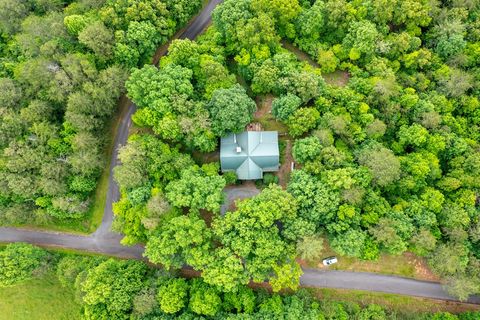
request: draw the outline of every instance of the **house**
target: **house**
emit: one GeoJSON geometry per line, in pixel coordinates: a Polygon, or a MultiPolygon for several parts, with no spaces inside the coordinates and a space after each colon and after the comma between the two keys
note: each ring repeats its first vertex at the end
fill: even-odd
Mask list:
{"type": "Polygon", "coordinates": [[[279,170],[279,157],[278,132],[274,131],[246,131],[239,134],[234,134],[221,138],[220,154],[221,168],[222,172],[236,172],[238,180],[252,180],[263,179],[263,172],[273,172],[279,170]]]}

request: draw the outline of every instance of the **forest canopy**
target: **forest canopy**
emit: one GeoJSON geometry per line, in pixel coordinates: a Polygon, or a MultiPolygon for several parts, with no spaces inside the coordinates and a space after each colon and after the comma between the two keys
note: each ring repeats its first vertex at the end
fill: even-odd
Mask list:
{"type": "MultiPolygon", "coordinates": [[[[189,306],[187,311],[210,316],[220,311],[219,298],[230,297],[251,281],[269,282],[273,290],[298,289],[301,272],[296,256],[319,257],[317,250],[308,251],[308,242],[320,250],[325,239],[339,255],[374,261],[383,253],[397,256],[408,251],[426,259],[434,272],[444,280],[450,293],[463,300],[480,290],[480,4],[476,1],[387,0],[383,1],[313,0],[226,0],[214,10],[211,27],[196,40],[175,40],[157,66],[149,64],[157,47],[167,41],[201,6],[202,1],[150,0],[83,0],[64,4],[53,0],[0,0],[0,222],[14,224],[53,219],[84,219],[89,209],[91,196],[104,165],[109,121],[115,113],[116,100],[124,93],[139,107],[132,118],[136,129],[119,153],[121,164],[114,169],[114,177],[120,188],[121,198],[114,206],[114,229],[125,234],[122,244],[146,243],[146,258],[171,270],[188,265],[201,272],[202,281],[167,280],[159,290],[161,312],[176,313],[189,306]],[[265,178],[259,195],[236,203],[235,208],[220,215],[224,186],[235,183],[234,176],[220,173],[219,162],[197,160],[217,150],[220,136],[241,131],[255,118],[256,100],[272,96],[271,121],[291,143],[295,168],[282,187],[265,178]]],[[[148,269],[142,264],[130,262],[102,262],[83,278],[87,312],[122,316],[131,310],[132,296],[140,293],[148,269]],[[102,296],[98,293],[103,276],[112,287],[118,284],[126,290],[119,296],[102,296]]],[[[25,261],[27,273],[37,267],[37,258],[25,261]]],[[[266,305],[280,308],[282,298],[276,296],[266,305]]]]}
{"type": "Polygon", "coordinates": [[[158,46],[165,43],[201,7],[202,1],[150,0],[89,0],[69,1],[45,0],[0,0],[0,221],[7,224],[40,223],[56,218],[61,220],[72,219],[85,220],[91,205],[91,196],[97,185],[97,181],[106,164],[105,151],[109,142],[109,125],[117,110],[117,101],[124,92],[124,85],[131,68],[149,63],[158,46]]]}
{"type": "MultiPolygon", "coordinates": [[[[448,281],[450,292],[463,299],[480,290],[478,274],[480,259],[479,183],[480,179],[479,81],[480,9],[477,3],[458,1],[443,3],[410,0],[381,2],[324,0],[303,1],[227,0],[214,11],[212,27],[196,41],[177,40],[158,68],[150,66],[135,71],[127,83],[128,94],[141,108],[133,118],[137,125],[152,128],[155,135],[171,144],[181,144],[185,152],[214,150],[219,136],[240,130],[252,119],[253,105],[246,96],[274,95],[272,115],[286,126],[289,137],[294,140],[293,155],[300,168],[291,174],[286,193],[279,198],[290,199],[287,211],[263,211],[261,203],[272,205],[269,201],[279,190],[275,187],[266,188],[258,197],[239,203],[236,211],[220,216],[215,211],[212,225],[205,224],[196,204],[189,211],[172,196],[172,188],[164,183],[144,198],[143,207],[160,196],[169,206],[157,228],[144,232],[142,237],[147,240],[147,256],[154,261],[177,267],[186,262],[202,272],[205,282],[218,285],[226,290],[235,283],[267,277],[274,288],[295,287],[294,279],[300,274],[295,261],[295,248],[302,248],[304,242],[324,235],[339,254],[369,260],[376,260],[381,253],[398,255],[408,251],[427,258],[433,270],[448,281]],[[273,257],[264,249],[260,261],[271,261],[270,267],[257,265],[256,254],[249,249],[260,245],[275,248],[273,257]],[[170,240],[169,235],[179,231],[199,235],[182,244],[170,240]],[[342,85],[328,83],[324,80],[334,71],[346,78],[342,85]],[[292,44],[309,55],[311,62],[301,61],[287,44],[292,44]],[[247,216],[251,218],[250,236],[237,228],[247,216]],[[244,89],[236,81],[232,73],[237,74],[244,89]],[[283,274],[284,279],[276,279],[275,272],[283,274]],[[231,108],[229,101],[234,101],[238,109],[231,108]],[[228,276],[219,275],[228,269],[228,276]]],[[[125,188],[124,201],[132,194],[125,188]]],[[[142,217],[143,208],[132,215],[142,217]]]]}

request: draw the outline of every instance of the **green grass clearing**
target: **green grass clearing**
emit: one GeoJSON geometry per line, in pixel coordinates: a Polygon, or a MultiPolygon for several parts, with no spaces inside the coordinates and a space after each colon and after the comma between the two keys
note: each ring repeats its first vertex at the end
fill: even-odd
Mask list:
{"type": "Polygon", "coordinates": [[[73,289],[63,288],[53,274],[49,274],[44,277],[39,279],[33,279],[10,287],[0,288],[0,320],[73,320],[81,318],[81,308],[79,304],[75,302],[73,289]]]}
{"type": "MultiPolygon", "coordinates": [[[[381,254],[378,260],[374,261],[367,261],[356,258],[338,255],[329,245],[327,240],[325,238],[322,257],[334,256],[338,256],[338,263],[328,267],[329,269],[362,272],[370,272],[390,275],[394,275],[430,281],[439,281],[439,279],[429,268],[425,259],[408,252],[397,256],[385,254],[381,254]]],[[[322,258],[317,261],[313,261],[308,263],[302,263],[303,265],[307,265],[309,267],[323,269],[328,268],[322,265],[322,258]]]]}
{"type": "Polygon", "coordinates": [[[420,313],[433,312],[443,312],[458,313],[470,311],[476,311],[480,310],[480,306],[466,303],[455,302],[429,299],[392,294],[354,290],[318,288],[309,288],[319,300],[341,301],[357,303],[363,306],[370,304],[378,304],[389,310],[397,312],[402,317],[399,319],[409,319],[413,315],[420,313]]]}

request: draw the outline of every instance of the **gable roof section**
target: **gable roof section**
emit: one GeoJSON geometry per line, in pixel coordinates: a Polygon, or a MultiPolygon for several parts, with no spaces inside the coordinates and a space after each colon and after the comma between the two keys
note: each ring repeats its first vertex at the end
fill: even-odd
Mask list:
{"type": "Polygon", "coordinates": [[[278,171],[279,165],[278,133],[275,131],[266,131],[262,132],[249,131],[238,134],[232,134],[221,139],[221,145],[220,156],[222,171],[235,171],[239,180],[248,180],[261,179],[263,176],[263,172],[278,171]],[[241,152],[237,152],[237,147],[241,148],[241,152]]]}

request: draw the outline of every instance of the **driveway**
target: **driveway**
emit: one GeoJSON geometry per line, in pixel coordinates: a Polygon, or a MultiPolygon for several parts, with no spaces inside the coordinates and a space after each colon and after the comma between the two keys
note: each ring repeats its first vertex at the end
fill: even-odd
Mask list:
{"type": "Polygon", "coordinates": [[[227,211],[231,211],[235,209],[235,200],[239,200],[253,197],[260,193],[260,190],[256,188],[255,184],[251,181],[245,182],[240,185],[228,186],[224,189],[225,197],[225,201],[221,208],[221,215],[224,215],[227,211]]]}

